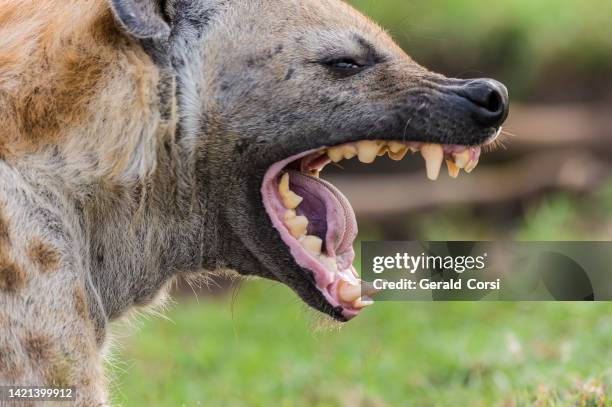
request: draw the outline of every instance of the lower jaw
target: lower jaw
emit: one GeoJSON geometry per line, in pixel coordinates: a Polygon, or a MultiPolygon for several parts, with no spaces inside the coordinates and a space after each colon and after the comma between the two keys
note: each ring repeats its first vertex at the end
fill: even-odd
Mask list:
{"type": "Polygon", "coordinates": [[[444,146],[430,144],[375,141],[362,141],[331,147],[323,147],[295,155],[272,165],[265,175],[261,189],[264,206],[274,227],[289,250],[296,264],[312,273],[318,290],[322,293],[328,303],[335,308],[341,308],[343,317],[348,320],[354,317],[365,307],[373,303],[371,296],[376,292],[371,285],[361,281],[353,266],[354,254],[352,245],[357,233],[356,221],[354,228],[346,225],[354,220],[354,214],[347,201],[336,188],[327,187],[334,195],[339,194],[338,201],[346,204],[339,210],[332,208],[324,214],[327,224],[325,237],[320,231],[313,232],[311,219],[297,213],[305,204],[303,199],[290,189],[289,177],[299,178],[298,171],[304,176],[318,178],[320,172],[328,163],[356,157],[363,163],[372,163],[377,156],[388,154],[393,160],[400,160],[410,151],[415,152],[420,151],[425,159],[428,177],[433,180],[437,179],[442,161],[446,160],[450,177],[456,178],[462,168],[470,173],[477,165],[480,153],[480,147],[444,146]],[[339,236],[338,240],[343,243],[335,244],[329,233],[339,236]],[[345,215],[348,220],[335,222],[336,216],[345,215]],[[345,225],[343,229],[338,224],[345,225]]]}
{"type": "Polygon", "coordinates": [[[352,265],[354,258],[354,252],[352,247],[339,258],[329,257],[331,265],[335,261],[336,265],[349,265],[342,270],[335,272],[322,263],[321,258],[327,254],[322,252],[320,256],[306,250],[299,239],[293,236],[284,221],[284,215],[289,209],[284,206],[278,191],[278,177],[289,164],[320,150],[316,149],[305,152],[276,163],[268,170],[264,178],[261,190],[264,206],[271,220],[274,227],[279,233],[283,241],[287,246],[293,258],[298,265],[312,273],[317,287],[331,306],[335,308],[341,307],[343,318],[350,319],[359,314],[359,308],[349,306],[338,301],[338,285],[343,281],[357,285],[359,281],[359,277],[352,265]]]}

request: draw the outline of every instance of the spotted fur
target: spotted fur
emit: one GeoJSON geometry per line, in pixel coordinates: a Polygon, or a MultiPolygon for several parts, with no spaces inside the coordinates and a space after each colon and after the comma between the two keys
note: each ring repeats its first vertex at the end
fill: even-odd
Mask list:
{"type": "Polygon", "coordinates": [[[30,243],[28,247],[28,256],[31,261],[38,266],[41,272],[45,273],[54,271],[57,269],[59,262],[59,254],[54,249],[44,242],[37,238],[34,238],[30,243]]]}

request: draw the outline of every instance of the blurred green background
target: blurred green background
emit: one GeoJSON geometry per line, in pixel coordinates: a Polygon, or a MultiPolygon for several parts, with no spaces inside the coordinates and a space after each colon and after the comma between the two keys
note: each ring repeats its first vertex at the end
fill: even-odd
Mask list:
{"type": "MultiPolygon", "coordinates": [[[[319,317],[308,311],[288,288],[266,281],[229,282],[222,279],[194,292],[180,283],[175,293],[176,301],[163,316],[137,317],[116,327],[118,341],[108,367],[114,403],[127,406],[593,406],[612,406],[612,303],[377,303],[341,329],[323,328],[319,317]]],[[[513,105],[504,140],[505,148],[485,154],[477,171],[452,182],[445,175],[437,183],[426,182],[420,157],[396,163],[383,159],[365,169],[352,161],[342,170],[332,168],[323,175],[347,194],[357,212],[362,239],[499,240],[608,240],[612,234],[612,182],[609,177],[612,153],[612,2],[608,0],[506,0],[498,3],[479,0],[356,0],[351,3],[383,25],[413,58],[428,67],[454,77],[492,76],[508,85],[513,105]]]]}

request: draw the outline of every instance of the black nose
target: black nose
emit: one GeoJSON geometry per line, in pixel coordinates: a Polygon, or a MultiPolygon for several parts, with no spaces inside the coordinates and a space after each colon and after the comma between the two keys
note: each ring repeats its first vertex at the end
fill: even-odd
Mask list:
{"type": "Polygon", "coordinates": [[[509,98],[507,88],[500,82],[490,79],[477,79],[467,81],[461,86],[455,89],[456,93],[465,99],[467,107],[470,111],[474,120],[484,126],[491,127],[498,127],[506,120],[509,110],[509,98]]]}

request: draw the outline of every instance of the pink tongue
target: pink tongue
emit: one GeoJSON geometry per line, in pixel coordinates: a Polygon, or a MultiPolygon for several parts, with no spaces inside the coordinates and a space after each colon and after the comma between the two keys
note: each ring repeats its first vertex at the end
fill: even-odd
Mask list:
{"type": "Polygon", "coordinates": [[[325,243],[325,249],[328,256],[336,256],[352,251],[352,246],[357,234],[357,224],[354,212],[347,198],[336,188],[331,184],[321,179],[305,175],[299,172],[290,171],[290,189],[305,199],[297,208],[297,214],[306,216],[309,220],[308,234],[321,237],[325,243]]]}

